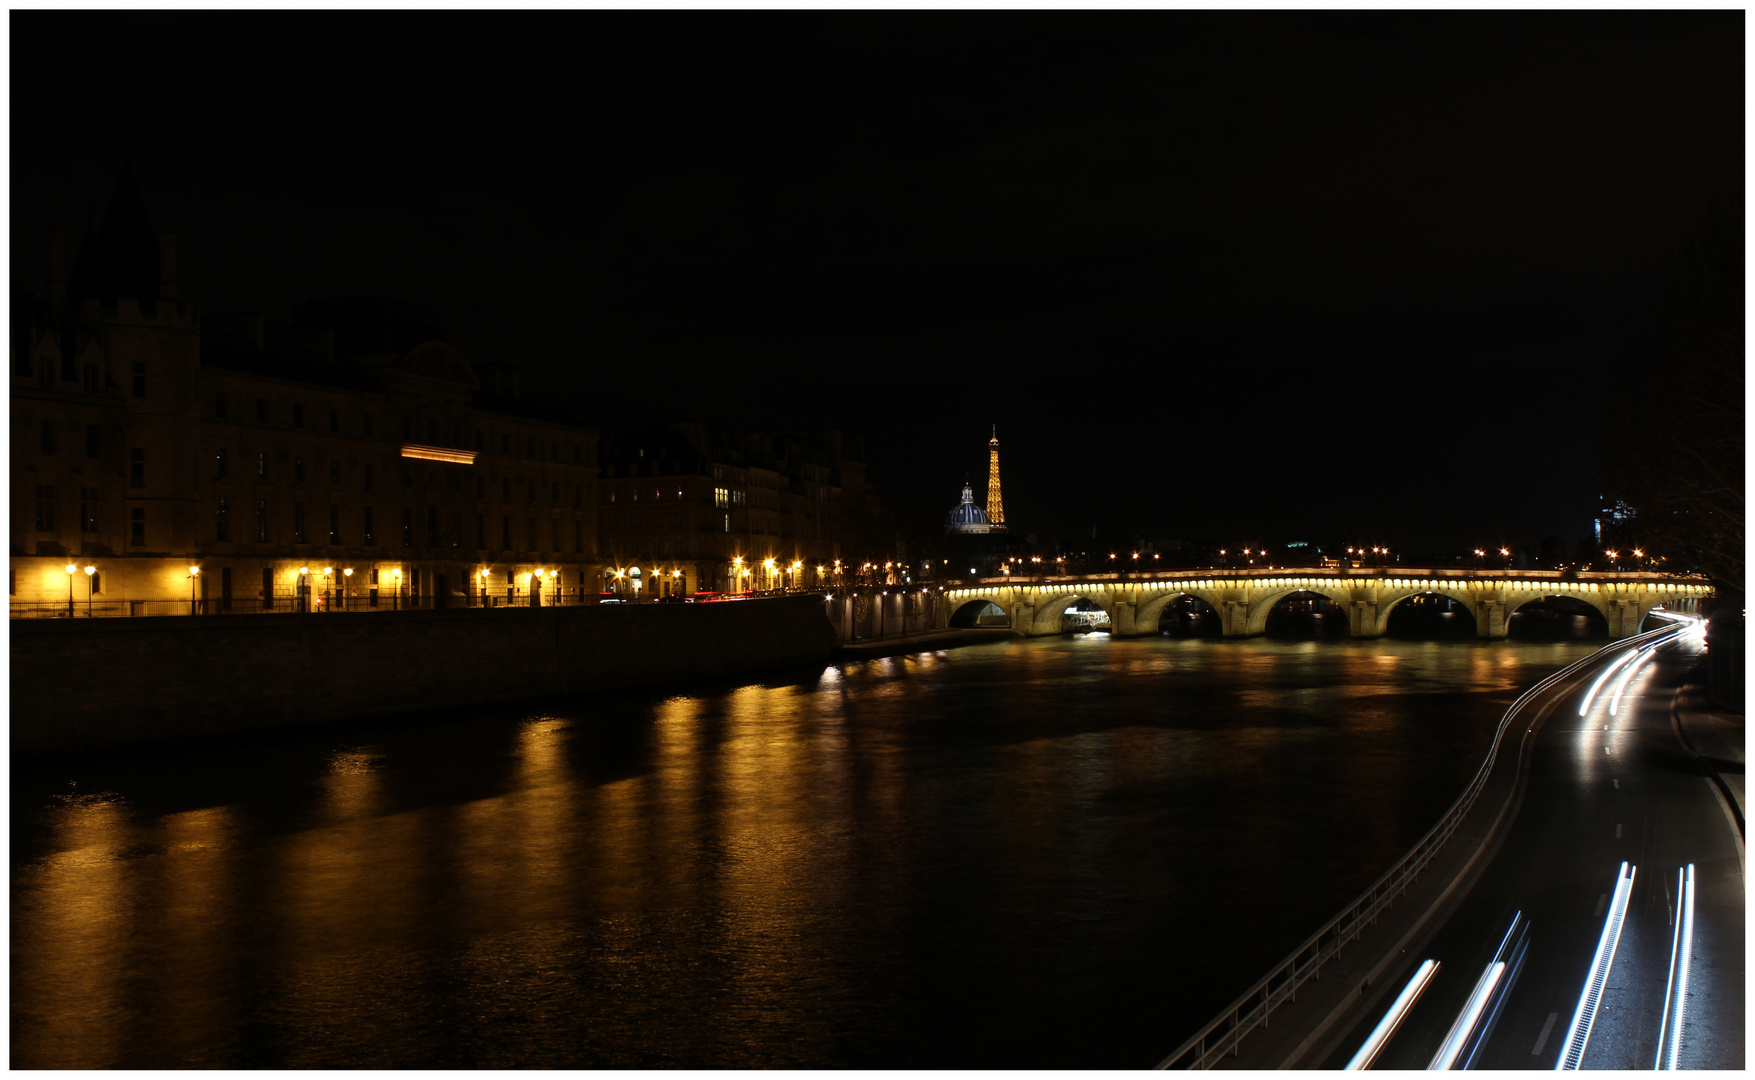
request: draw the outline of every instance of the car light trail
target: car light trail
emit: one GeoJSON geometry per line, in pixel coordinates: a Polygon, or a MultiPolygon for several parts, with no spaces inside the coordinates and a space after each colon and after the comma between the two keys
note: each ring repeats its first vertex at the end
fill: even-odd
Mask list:
{"type": "Polygon", "coordinates": [[[1505,971],[1506,965],[1503,961],[1495,961],[1486,969],[1439,1050],[1428,1066],[1428,1070],[1450,1070],[1466,1045],[1480,1017],[1491,1000],[1494,990],[1505,971]]]}
{"type": "Polygon", "coordinates": [[[1609,715],[1613,717],[1617,716],[1622,697],[1627,687],[1640,668],[1656,654],[1646,653],[1642,649],[1639,659],[1627,667],[1626,671],[1618,682],[1609,707],[1609,715]]]}
{"type": "Polygon", "coordinates": [[[1654,1068],[1660,1070],[1673,1070],[1677,1067],[1688,987],[1694,911],[1694,864],[1689,864],[1679,871],[1674,941],[1663,1018],[1660,1025],[1658,1053],[1654,1068]]]}
{"type": "Polygon", "coordinates": [[[1580,706],[1578,714],[1582,716],[1587,715],[1596,695],[1607,680],[1620,668],[1639,654],[1634,650],[1629,650],[1605,669],[1593,683],[1580,706]]]}
{"type": "Polygon", "coordinates": [[[1348,1070],[1369,1069],[1376,1056],[1396,1031],[1403,1019],[1422,993],[1440,966],[1438,962],[1427,958],[1422,964],[1357,1052],[1344,1068],[1348,1070]]]}
{"type": "Polygon", "coordinates": [[[1613,897],[1586,982],[1566,1035],[1555,1071],[1578,1070],[1587,1045],[1599,1003],[1613,962],[1630,896],[1636,870],[1624,861],[1620,867],[1613,897]]]}

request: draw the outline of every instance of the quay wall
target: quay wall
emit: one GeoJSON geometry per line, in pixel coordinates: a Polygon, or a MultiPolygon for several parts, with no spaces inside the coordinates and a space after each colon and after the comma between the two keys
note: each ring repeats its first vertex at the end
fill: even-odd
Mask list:
{"type": "Polygon", "coordinates": [[[319,615],[252,614],[10,622],[12,752],[73,752],[141,741],[314,724],[438,708],[610,691],[701,679],[732,677],[795,665],[828,662],[839,641],[820,596],[793,596],[725,603],[453,610],[319,615]]]}

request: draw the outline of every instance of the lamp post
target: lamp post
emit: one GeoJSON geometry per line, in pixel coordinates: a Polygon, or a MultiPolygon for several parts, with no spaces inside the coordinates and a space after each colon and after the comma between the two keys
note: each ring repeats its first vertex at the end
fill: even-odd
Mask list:
{"type": "Polygon", "coordinates": [[[333,597],[334,567],[325,567],[322,572],[325,579],[325,591],[324,604],[326,611],[333,611],[333,597]]]}
{"type": "Polygon", "coordinates": [[[396,568],[392,570],[393,586],[393,610],[399,610],[400,602],[402,572],[400,568],[396,568]]]}
{"type": "MultiPolygon", "coordinates": [[[[189,567],[189,579],[191,583],[191,615],[197,614],[196,586],[201,570],[200,566],[193,565],[189,567]]],[[[73,566],[68,568],[71,574],[73,566]]],[[[71,603],[71,588],[70,590],[70,605],[71,603]]]]}
{"type": "Polygon", "coordinates": [[[69,597],[68,606],[68,617],[72,618],[74,614],[73,585],[73,576],[76,572],[78,568],[72,564],[68,564],[64,568],[68,576],[69,597]]]}
{"type": "Polygon", "coordinates": [[[489,607],[490,599],[488,591],[489,585],[489,571],[485,568],[478,570],[478,576],[480,580],[480,587],[483,608],[489,607]]]}
{"type": "Polygon", "coordinates": [[[88,608],[87,612],[88,618],[91,617],[92,595],[94,584],[94,577],[96,569],[95,565],[88,565],[83,568],[88,580],[88,608]]]}
{"type": "Polygon", "coordinates": [[[349,606],[351,578],[354,573],[354,569],[350,567],[343,570],[343,610],[345,611],[349,606]]]}
{"type": "Polygon", "coordinates": [[[299,578],[297,604],[305,611],[309,611],[310,584],[309,579],[310,571],[308,567],[302,565],[298,571],[299,578]]]}

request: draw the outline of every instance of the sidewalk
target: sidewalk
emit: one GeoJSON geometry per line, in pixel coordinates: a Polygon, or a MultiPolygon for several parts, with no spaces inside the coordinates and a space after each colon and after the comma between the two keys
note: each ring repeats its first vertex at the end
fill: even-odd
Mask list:
{"type": "Polygon", "coordinates": [[[1713,779],[1734,808],[1737,828],[1742,831],[1746,817],[1744,716],[1728,712],[1711,705],[1706,699],[1704,683],[1699,682],[1699,668],[1690,675],[1690,681],[1678,690],[1672,706],[1672,718],[1681,739],[1694,753],[1704,773],[1713,779]]]}
{"type": "Polygon", "coordinates": [[[918,632],[842,643],[835,653],[836,660],[856,660],[871,659],[1001,640],[1016,636],[1010,628],[959,629],[954,628],[918,632]]]}

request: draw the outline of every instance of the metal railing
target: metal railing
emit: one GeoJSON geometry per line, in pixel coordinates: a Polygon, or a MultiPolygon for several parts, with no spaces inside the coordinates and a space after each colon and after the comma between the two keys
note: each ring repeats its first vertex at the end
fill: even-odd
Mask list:
{"type": "Polygon", "coordinates": [[[1543,692],[1601,659],[1608,652],[1636,646],[1668,634],[1679,634],[1681,627],[1671,625],[1610,644],[1543,679],[1517,698],[1502,717],[1481,767],[1466,789],[1440,821],[1406,854],[1344,909],[1155,1067],[1159,1069],[1204,1069],[1227,1054],[1237,1056],[1242,1038],[1266,1022],[1273,1010],[1288,1001],[1295,1001],[1298,986],[1318,976],[1322,965],[1336,957],[1399,896],[1405,893],[1462,822],[1487,784],[1504,734],[1517,714],[1543,692]]]}

